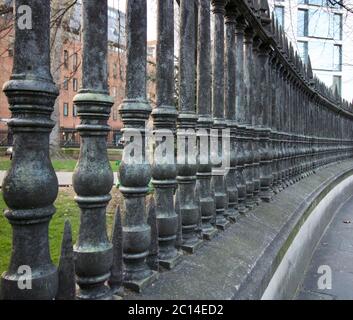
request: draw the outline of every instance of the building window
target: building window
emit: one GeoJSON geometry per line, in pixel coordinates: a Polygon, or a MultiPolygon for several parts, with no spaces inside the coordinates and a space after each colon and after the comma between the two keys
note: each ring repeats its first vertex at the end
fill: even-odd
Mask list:
{"type": "Polygon", "coordinates": [[[336,71],[341,71],[342,69],[342,46],[340,45],[334,45],[333,49],[333,69],[336,71]]]}
{"type": "Polygon", "coordinates": [[[148,46],[147,51],[147,55],[148,57],[152,57],[154,56],[155,48],[154,46],[148,46]]]}
{"type": "Polygon", "coordinates": [[[312,37],[328,39],[332,39],[333,37],[333,15],[330,13],[326,11],[322,10],[317,10],[316,8],[314,9],[310,9],[309,11],[308,22],[309,26],[308,31],[308,36],[312,37]]]}
{"type": "Polygon", "coordinates": [[[309,49],[309,53],[311,60],[313,69],[332,71],[333,67],[334,55],[333,57],[334,52],[333,43],[328,41],[318,41],[313,40],[308,42],[309,49]]]}
{"type": "Polygon", "coordinates": [[[69,68],[68,67],[69,54],[67,50],[64,50],[64,64],[65,68],[69,68]]]}
{"type": "Polygon", "coordinates": [[[77,109],[76,105],[73,105],[73,117],[77,117],[77,109]]]}
{"type": "Polygon", "coordinates": [[[114,85],[114,87],[111,87],[111,95],[112,97],[116,97],[117,95],[117,89],[114,85]]]}
{"type": "Polygon", "coordinates": [[[114,79],[116,79],[118,75],[118,68],[117,63],[114,63],[113,66],[113,75],[114,79]]]}
{"type": "Polygon", "coordinates": [[[325,0],[305,0],[308,2],[305,2],[311,5],[324,6],[325,6],[327,1],[325,0]]]}
{"type": "Polygon", "coordinates": [[[75,77],[73,80],[73,89],[76,93],[78,89],[78,81],[75,77]]]}
{"type": "Polygon", "coordinates": [[[311,5],[320,6],[327,7],[325,6],[340,8],[340,2],[342,1],[337,1],[337,4],[335,1],[323,0],[298,0],[298,3],[301,4],[307,4],[311,5]]]}
{"type": "Polygon", "coordinates": [[[68,90],[69,77],[68,79],[68,77],[65,77],[63,83],[63,88],[64,90],[68,90]]]}
{"type": "Polygon", "coordinates": [[[282,6],[275,6],[275,16],[280,26],[284,27],[284,7],[282,6]]]}
{"type": "Polygon", "coordinates": [[[113,119],[115,122],[118,118],[118,113],[116,108],[114,106],[113,111],[113,119]]]}
{"type": "Polygon", "coordinates": [[[69,109],[68,103],[64,103],[63,106],[63,114],[66,118],[68,116],[69,112],[68,108],[69,109]]]}
{"type": "Polygon", "coordinates": [[[301,58],[304,63],[307,63],[308,61],[308,42],[306,41],[299,41],[297,42],[298,46],[298,51],[301,58]]]}
{"type": "Polygon", "coordinates": [[[335,89],[336,86],[337,88],[338,93],[341,97],[341,76],[335,75],[333,77],[333,81],[332,86],[333,92],[335,89]]]}
{"type": "Polygon", "coordinates": [[[304,36],[308,36],[308,10],[300,9],[298,11],[298,18],[297,35],[302,37],[304,36]]]}
{"type": "Polygon", "coordinates": [[[336,40],[342,40],[342,15],[340,14],[336,14],[335,12],[333,19],[333,38],[336,40]]]}
{"type": "Polygon", "coordinates": [[[76,53],[74,53],[73,58],[73,70],[76,70],[78,66],[78,54],[76,53]]]}

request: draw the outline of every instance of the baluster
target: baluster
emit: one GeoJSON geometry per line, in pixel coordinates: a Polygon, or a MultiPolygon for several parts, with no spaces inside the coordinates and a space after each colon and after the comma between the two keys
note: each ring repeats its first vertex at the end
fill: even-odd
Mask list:
{"type": "Polygon", "coordinates": [[[236,87],[235,94],[235,104],[236,134],[236,143],[235,147],[237,168],[236,173],[236,184],[238,192],[238,211],[242,214],[246,213],[247,209],[245,204],[246,198],[246,185],[244,175],[244,169],[246,158],[244,147],[246,142],[244,138],[245,126],[245,121],[244,80],[243,82],[244,74],[244,56],[243,52],[244,46],[244,37],[245,23],[243,17],[238,17],[236,21],[235,31],[236,41],[236,55],[235,68],[236,78],[235,83],[236,87]]]}
{"type": "Polygon", "coordinates": [[[230,150],[228,151],[229,161],[229,167],[227,168],[226,179],[228,198],[228,204],[227,215],[230,220],[234,222],[237,218],[238,214],[238,192],[236,182],[236,168],[237,164],[236,143],[236,129],[235,106],[236,97],[235,93],[236,87],[235,88],[236,75],[234,71],[236,67],[236,46],[235,39],[236,11],[234,6],[227,4],[226,9],[225,21],[226,27],[226,51],[225,58],[226,56],[225,67],[225,109],[227,125],[230,131],[230,150]]]}
{"type": "Polygon", "coordinates": [[[156,85],[157,107],[153,110],[152,115],[154,122],[155,155],[154,164],[152,168],[153,184],[155,188],[156,212],[158,228],[159,256],[158,255],[160,265],[168,269],[173,268],[180,260],[180,255],[176,247],[176,236],[178,225],[177,216],[174,207],[174,192],[176,185],[176,168],[174,156],[174,136],[176,125],[177,113],[174,103],[174,5],[173,0],[158,0],[158,30],[157,53],[157,81],[156,85]]]}
{"type": "Polygon", "coordinates": [[[1,298],[6,299],[41,299],[50,300],[55,298],[58,286],[58,276],[57,269],[53,264],[50,256],[48,236],[48,224],[56,210],[53,204],[58,194],[58,181],[49,157],[49,135],[55,124],[50,118],[58,92],[57,88],[53,82],[50,70],[50,2],[35,0],[15,0],[15,11],[21,6],[28,6],[26,12],[31,15],[31,26],[25,28],[19,23],[20,13],[16,13],[15,29],[14,64],[11,79],[4,86],[4,91],[8,99],[12,116],[8,125],[14,136],[13,158],[11,163],[11,167],[4,178],[2,187],[4,200],[9,209],[5,211],[5,215],[12,227],[12,251],[10,263],[7,271],[1,277],[1,298]],[[31,284],[31,290],[20,288],[19,281],[25,272],[28,277],[26,282],[31,284]]]}
{"type": "Polygon", "coordinates": [[[201,0],[199,6],[199,23],[197,72],[198,76],[197,81],[197,99],[198,121],[198,131],[199,161],[197,177],[200,193],[200,206],[202,222],[202,229],[203,239],[210,240],[216,235],[217,231],[213,224],[215,212],[214,191],[211,182],[212,172],[212,168],[210,160],[210,131],[213,121],[211,115],[211,54],[210,13],[210,0],[201,0]]]}
{"type": "Polygon", "coordinates": [[[147,45],[147,7],[146,0],[128,0],[126,7],[127,60],[125,98],[119,110],[123,123],[123,138],[125,142],[122,159],[119,170],[120,190],[124,198],[125,211],[122,218],[123,232],[123,257],[125,269],[124,286],[139,293],[157,277],[157,273],[149,268],[146,261],[151,241],[151,229],[147,222],[146,204],[145,204],[148,187],[151,177],[151,169],[147,157],[146,124],[151,112],[151,107],[146,99],[147,45]]]}
{"type": "Polygon", "coordinates": [[[270,146],[270,135],[271,131],[270,126],[271,104],[271,81],[269,71],[270,64],[269,59],[269,48],[266,44],[262,44],[259,48],[259,56],[258,54],[260,74],[259,80],[260,84],[259,88],[260,102],[258,108],[258,117],[260,125],[258,128],[259,135],[260,153],[261,157],[260,161],[260,184],[261,190],[259,195],[262,200],[268,202],[272,199],[273,195],[271,188],[273,179],[272,170],[272,146],[270,146]]]}
{"type": "Polygon", "coordinates": [[[272,190],[275,195],[279,192],[278,187],[278,171],[277,173],[278,162],[277,136],[276,134],[278,114],[277,109],[277,98],[278,100],[277,93],[277,62],[276,55],[274,51],[271,52],[270,65],[271,89],[271,131],[270,136],[272,151],[272,168],[271,168],[273,179],[272,186],[272,190]]]}
{"type": "Polygon", "coordinates": [[[244,77],[245,99],[245,143],[246,141],[245,147],[246,161],[244,169],[244,174],[246,182],[246,193],[247,191],[246,205],[248,209],[252,210],[256,204],[254,197],[254,161],[253,144],[254,134],[252,126],[252,99],[251,95],[252,75],[252,51],[253,39],[254,33],[250,26],[245,30],[244,53],[244,77]]]}
{"type": "Polygon", "coordinates": [[[254,200],[256,205],[259,205],[261,201],[259,194],[261,185],[260,178],[260,164],[262,153],[260,149],[260,140],[261,130],[260,126],[262,122],[262,118],[258,118],[258,114],[260,107],[260,83],[257,79],[258,72],[259,68],[259,61],[258,57],[259,49],[261,42],[258,36],[256,34],[253,39],[253,43],[251,57],[251,63],[249,64],[250,72],[249,100],[251,116],[252,141],[253,159],[253,171],[254,193],[254,200]]]}
{"type": "Polygon", "coordinates": [[[83,36],[83,67],[82,88],[74,99],[81,122],[76,128],[81,138],[80,156],[73,177],[73,187],[77,194],[75,200],[80,208],[81,214],[80,226],[78,238],[74,249],[75,255],[77,282],[80,288],[78,295],[78,299],[105,299],[110,298],[110,290],[104,283],[109,279],[113,256],[112,251],[112,246],[107,237],[106,224],[106,207],[111,199],[110,193],[113,183],[113,175],[108,158],[106,140],[110,128],[107,123],[114,100],[108,94],[107,69],[107,1],[95,2],[84,0],[82,4],[83,36]]]}
{"type": "Polygon", "coordinates": [[[280,134],[279,136],[281,115],[280,116],[281,108],[281,98],[280,83],[281,85],[280,76],[280,70],[281,66],[277,58],[274,58],[274,72],[275,78],[274,85],[275,83],[274,91],[274,95],[275,99],[274,104],[274,124],[275,129],[273,132],[273,138],[275,153],[275,157],[274,174],[273,172],[274,178],[274,192],[278,194],[281,190],[280,185],[280,160],[281,155],[280,142],[280,134]]]}
{"type": "Polygon", "coordinates": [[[197,153],[196,134],[195,130],[198,118],[195,111],[195,11],[194,2],[187,0],[180,0],[180,42],[179,47],[180,51],[179,58],[179,92],[180,98],[179,98],[178,137],[178,141],[185,141],[186,150],[178,150],[178,174],[177,178],[180,200],[180,212],[182,220],[182,234],[183,240],[182,249],[190,253],[194,253],[202,244],[197,232],[199,220],[199,213],[198,202],[195,198],[195,194],[197,166],[197,161],[196,157],[197,153]],[[181,151],[185,151],[183,156],[181,151]]]}
{"type": "MultiPolygon", "coordinates": [[[[223,151],[222,136],[222,130],[226,128],[226,123],[224,117],[224,24],[225,4],[225,0],[212,0],[212,9],[214,26],[213,29],[214,34],[213,49],[212,47],[213,54],[212,73],[213,77],[212,86],[212,107],[214,124],[213,122],[213,133],[217,135],[218,143],[216,148],[211,145],[211,149],[219,149],[210,151],[218,153],[218,157],[222,160],[225,155],[223,151]]],[[[221,168],[221,165],[217,165],[213,167],[212,178],[215,190],[216,216],[216,226],[221,230],[225,230],[225,228],[229,226],[229,222],[226,218],[227,214],[227,208],[228,198],[224,176],[225,170],[221,168]]]]}

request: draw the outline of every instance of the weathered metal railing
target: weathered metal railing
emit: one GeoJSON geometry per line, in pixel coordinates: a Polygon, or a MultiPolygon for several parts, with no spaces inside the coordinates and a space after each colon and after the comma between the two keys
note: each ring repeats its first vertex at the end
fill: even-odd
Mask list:
{"type": "Polygon", "coordinates": [[[330,163],[353,156],[353,139],[351,129],[353,122],[352,106],[314,77],[309,60],[307,65],[303,64],[281,28],[270,13],[266,0],[180,0],[179,35],[179,106],[174,106],[174,0],[158,0],[157,91],[157,105],[153,111],[146,98],[146,70],[147,0],[127,0],[127,55],[126,96],[120,110],[124,126],[124,151],[119,171],[120,189],[125,205],[117,210],[112,241],[107,238],[105,214],[114,178],[108,162],[106,138],[109,131],[108,120],[113,100],[108,96],[107,71],[107,2],[83,0],[83,87],[74,99],[81,121],[77,129],[81,137],[81,152],[73,180],[77,203],[81,211],[81,223],[76,245],[72,248],[69,224],[66,225],[59,273],[49,257],[48,224],[55,211],[53,204],[58,192],[57,180],[49,158],[49,134],[54,123],[49,119],[58,93],[50,73],[49,42],[50,3],[37,0],[16,0],[15,10],[24,4],[30,7],[32,15],[32,28],[26,29],[16,24],[14,67],[11,79],[4,87],[13,117],[8,123],[14,134],[14,149],[12,165],[3,183],[3,196],[9,208],[5,214],[13,228],[13,248],[10,266],[1,278],[1,297],[5,299],[71,299],[75,296],[74,263],[78,288],[76,297],[80,299],[109,299],[122,294],[122,286],[139,292],[157,278],[159,266],[170,270],[180,261],[182,252],[194,253],[208,239],[263,201],[269,201],[283,189],[330,163]],[[31,290],[21,290],[18,283],[25,266],[30,268],[31,290]],[[154,185],[154,194],[147,198],[149,181],[154,185]],[[153,121],[153,133],[148,131],[146,124],[150,117],[153,121]],[[211,14],[214,24],[211,36],[211,14]]]}

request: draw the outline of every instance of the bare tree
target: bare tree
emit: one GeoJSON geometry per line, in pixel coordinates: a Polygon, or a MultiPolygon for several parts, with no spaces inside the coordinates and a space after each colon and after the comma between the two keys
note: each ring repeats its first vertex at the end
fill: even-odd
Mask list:
{"type": "Polygon", "coordinates": [[[347,2],[348,1],[340,0],[326,0],[326,1],[329,6],[340,7],[346,10],[351,13],[353,13],[353,5],[347,2]]]}
{"type": "MultiPolygon", "coordinates": [[[[62,59],[62,55],[64,48],[64,44],[68,45],[73,41],[79,38],[79,28],[72,28],[70,23],[74,17],[77,1],[78,0],[51,0],[51,14],[52,12],[51,21],[51,69],[54,82],[58,84],[60,88],[62,85],[62,65],[65,63],[62,59]]],[[[55,123],[55,126],[52,131],[50,137],[50,149],[52,157],[60,155],[60,107],[58,98],[54,106],[54,111],[52,114],[52,119],[55,123]]],[[[70,79],[74,76],[78,68],[78,64],[75,69],[70,73],[70,79]]]]}

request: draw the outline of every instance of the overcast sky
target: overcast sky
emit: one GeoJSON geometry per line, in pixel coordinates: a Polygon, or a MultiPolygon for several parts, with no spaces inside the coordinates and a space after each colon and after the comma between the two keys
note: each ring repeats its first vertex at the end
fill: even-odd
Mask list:
{"type": "MultiPolygon", "coordinates": [[[[155,5],[156,1],[148,0],[147,0],[148,14],[148,40],[155,40],[156,38],[157,18],[155,5]]],[[[117,8],[124,12],[125,12],[126,0],[108,0],[108,5],[117,8]]]]}

